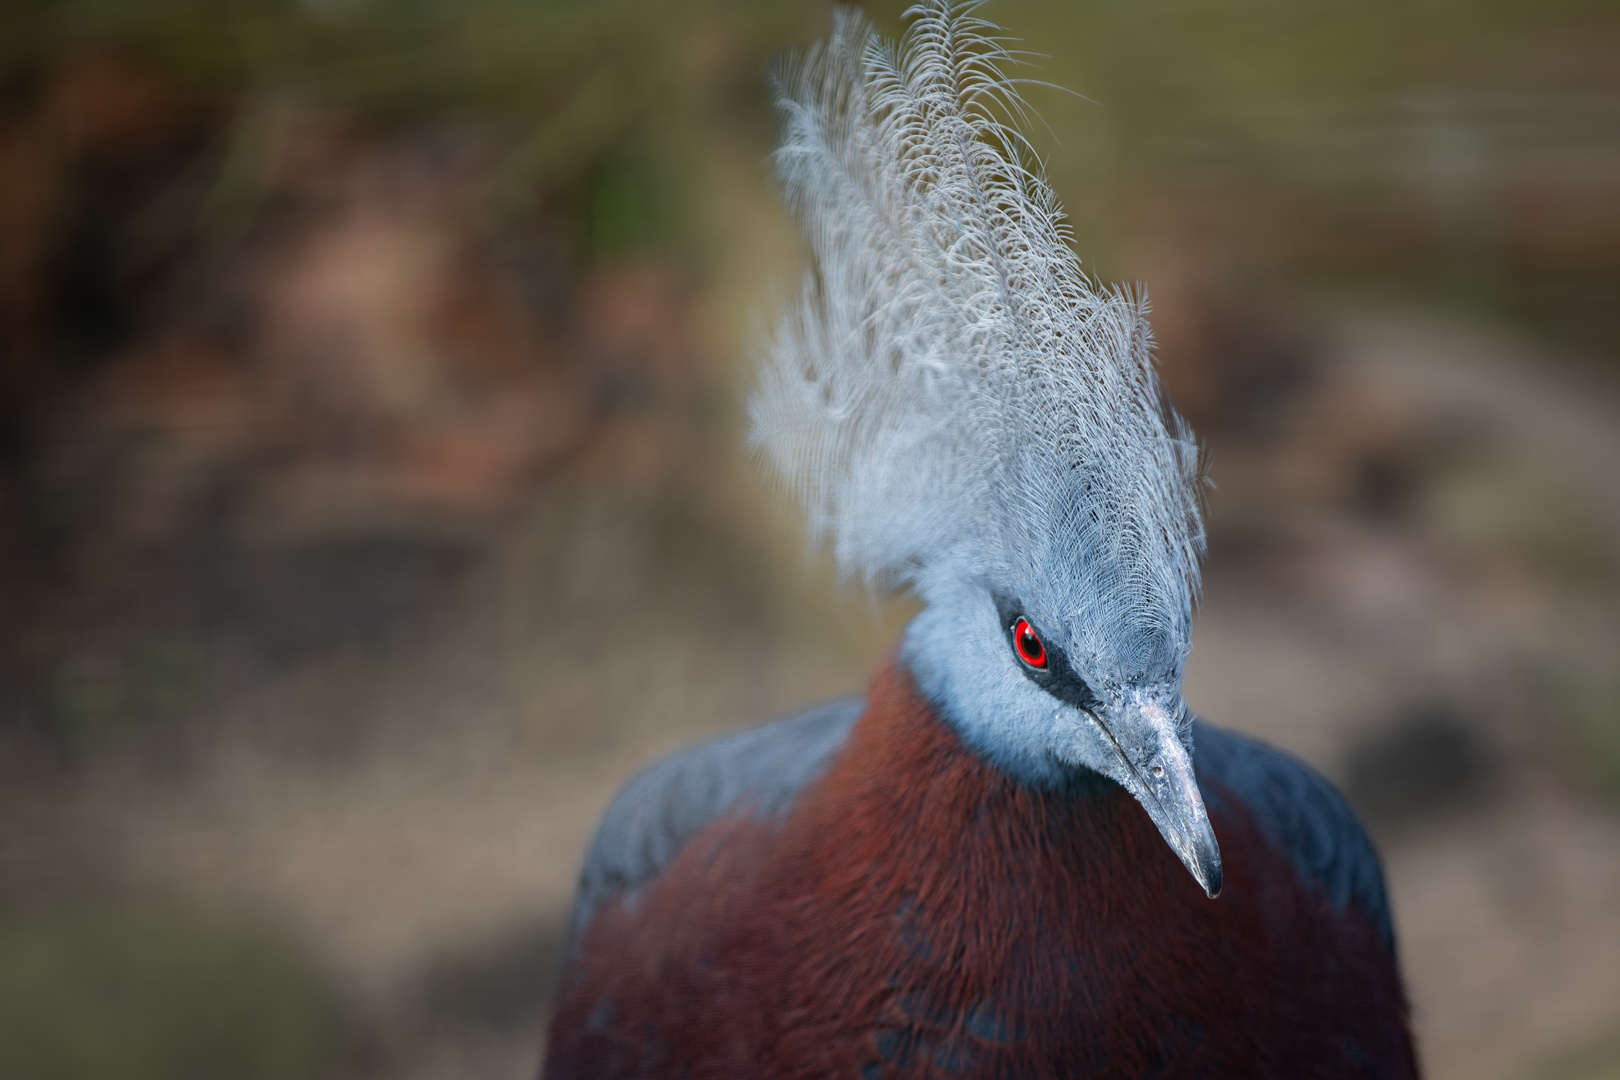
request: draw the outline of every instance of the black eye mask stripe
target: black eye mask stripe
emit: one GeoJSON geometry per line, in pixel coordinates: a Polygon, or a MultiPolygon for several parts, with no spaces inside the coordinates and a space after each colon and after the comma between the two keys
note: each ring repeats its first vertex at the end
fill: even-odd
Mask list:
{"type": "Polygon", "coordinates": [[[998,598],[997,604],[1004,632],[1010,649],[1018,657],[1013,630],[1021,618],[1027,620],[1044,645],[1047,663],[1044,668],[1037,669],[1018,659],[1018,666],[1028,679],[1055,698],[1079,709],[1092,710],[1100,703],[1089,686],[1074,671],[1061,647],[1057,645],[1015,604],[998,598]]]}

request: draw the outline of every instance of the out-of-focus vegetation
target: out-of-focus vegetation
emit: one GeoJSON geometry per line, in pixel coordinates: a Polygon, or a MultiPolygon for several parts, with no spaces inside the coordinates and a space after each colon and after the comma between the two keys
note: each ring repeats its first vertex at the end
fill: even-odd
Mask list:
{"type": "Polygon", "coordinates": [[[1610,1039],[1595,1045],[1583,1047],[1572,1053],[1561,1055],[1533,1073],[1527,1080],[1620,1080],[1620,1042],[1610,1039]]]}
{"type": "MultiPolygon", "coordinates": [[[[113,49],[158,74],[203,129],[194,164],[206,189],[198,226],[238,223],[258,208],[264,178],[278,152],[278,123],[290,107],[330,109],[372,125],[461,126],[501,134],[501,148],[469,196],[469,225],[496,229],[539,204],[571,215],[587,248],[613,250],[679,239],[691,246],[704,234],[688,224],[702,154],[701,129],[717,112],[757,124],[766,107],[760,66],[782,43],[813,34],[821,13],[812,7],[728,0],[677,5],[630,0],[603,3],[412,0],[403,4],[344,0],[137,3],[113,2],[14,4],[1,16],[0,60],[16,106],[49,81],[54,68],[77,52],[113,49]]],[[[142,101],[82,102],[138,115],[142,101]]]]}
{"type": "MultiPolygon", "coordinates": [[[[1021,37],[1035,67],[1026,74],[1090,98],[1078,101],[1031,86],[1054,137],[1041,138],[1088,252],[1117,252],[1146,229],[1194,230],[1271,270],[1345,280],[1531,317],[1611,343],[1607,303],[1620,283],[1620,213],[1609,196],[1619,172],[1613,6],[1596,0],[1527,5],[1488,0],[1316,4],[1308,9],[1274,0],[1059,3],[1009,0],[985,12],[1021,37]]],[[[110,46],[137,55],[215,111],[222,129],[210,139],[208,213],[244,212],[254,193],[254,165],[275,152],[275,109],[289,99],[349,110],[382,124],[453,120],[505,124],[515,138],[484,178],[482,211],[499,217],[537,201],[568,201],[592,237],[612,246],[647,242],[677,228],[686,244],[702,243],[701,215],[726,212],[702,200],[713,128],[740,124],[761,155],[768,147],[769,108],[761,71],[775,54],[822,31],[827,6],[735,0],[573,2],[501,0],[263,0],[259,2],[72,0],[8,4],[0,60],[14,89],[73,49],[110,46]]],[[[889,0],[867,6],[885,29],[898,30],[902,4],[889,0]]]]}
{"type": "Polygon", "coordinates": [[[225,1076],[254,1080],[309,1080],[346,1074],[362,1060],[354,1025],[325,979],[298,952],[266,935],[149,902],[59,901],[7,907],[0,922],[0,1074],[42,1080],[81,1080],[88,1077],[126,1077],[132,1080],[205,1080],[225,1076]]]}
{"type": "Polygon", "coordinates": [[[1611,196],[1620,180],[1620,109],[1615,72],[1616,15],[1609,5],[1583,0],[1545,5],[1461,2],[1293,5],[1263,1],[1006,6],[1009,25],[1040,27],[1029,47],[1047,55],[1039,75],[1098,100],[1100,107],[1064,104],[1053,168],[1089,251],[1119,252],[1156,233],[1209,245],[1233,274],[1258,273],[1269,280],[1307,280],[1520,319],[1612,352],[1616,340],[1611,300],[1620,290],[1620,215],[1611,196]]]}

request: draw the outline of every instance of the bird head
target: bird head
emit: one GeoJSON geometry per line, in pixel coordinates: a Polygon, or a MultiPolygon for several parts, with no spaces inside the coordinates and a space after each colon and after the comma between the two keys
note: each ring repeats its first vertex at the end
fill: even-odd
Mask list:
{"type": "MultiPolygon", "coordinates": [[[[1170,847],[1211,898],[1222,890],[1221,858],[1192,766],[1191,715],[1181,694],[1181,675],[1188,647],[1184,626],[1141,625],[1141,612],[1122,611],[1098,593],[1063,578],[1028,581],[1021,588],[960,574],[937,574],[918,582],[926,606],[908,627],[901,654],[922,689],[970,744],[1004,772],[1035,787],[1069,787],[1078,779],[1100,776],[1117,783],[1138,800],[1170,847]]],[[[1165,606],[1178,603],[1172,589],[1165,606]]]]}
{"type": "Polygon", "coordinates": [[[1135,795],[1189,871],[1212,897],[1221,887],[1220,857],[1193,771],[1190,718],[1180,692],[1203,545],[1198,454],[1190,432],[1163,400],[1153,365],[1145,299],[1124,289],[1102,287],[1082,272],[1053,193],[1015,122],[1028,112],[1005,73],[1015,62],[999,29],[976,18],[972,0],[923,0],[899,43],[886,43],[853,11],[837,15],[832,36],[780,70],[777,85],[784,134],[775,159],[788,204],[800,218],[814,258],[798,301],[780,319],[750,404],[751,439],[804,504],[813,536],[827,538],[843,570],[879,586],[911,588],[925,605],[906,633],[901,655],[923,691],[969,744],[1021,783],[1052,786],[1101,775],[1135,795]]]}

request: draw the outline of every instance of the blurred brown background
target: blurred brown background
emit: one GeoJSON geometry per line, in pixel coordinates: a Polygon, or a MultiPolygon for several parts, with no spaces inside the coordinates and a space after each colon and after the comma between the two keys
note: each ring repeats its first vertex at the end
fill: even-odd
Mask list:
{"type": "MultiPolygon", "coordinates": [[[[7,0],[0,8],[0,1075],[36,1078],[526,1077],[533,1074],[577,860],[597,812],[628,773],[666,748],[861,684],[907,613],[836,585],[739,447],[748,354],[800,255],[770,183],[769,57],[826,32],[827,5],[759,0],[7,0]]],[[[1085,97],[1029,88],[1050,129],[1035,132],[1092,270],[1151,290],[1166,382],[1212,452],[1211,555],[1187,693],[1201,713],[1293,748],[1343,785],[1384,846],[1423,1059],[1435,1080],[1583,1080],[1620,1076],[1620,14],[1609,1],[999,0],[986,11],[1042,55],[1038,74],[1085,97]]],[[[884,0],[872,14],[893,31],[902,5],[884,0]]]]}

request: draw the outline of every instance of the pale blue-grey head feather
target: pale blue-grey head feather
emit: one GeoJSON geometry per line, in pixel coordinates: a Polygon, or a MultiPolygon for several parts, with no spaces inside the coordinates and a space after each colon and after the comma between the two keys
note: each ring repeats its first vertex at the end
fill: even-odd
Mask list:
{"type": "Polygon", "coordinates": [[[815,259],[797,304],[781,318],[750,407],[753,441],[802,500],[814,535],[827,537],[843,570],[881,584],[915,584],[934,574],[975,577],[1012,596],[1040,596],[1054,612],[1088,611],[1070,651],[1109,657],[1143,671],[1181,663],[1202,547],[1196,449],[1185,426],[1164,407],[1152,363],[1145,303],[1123,290],[1097,286],[1080,269],[1053,192],[1009,118],[1027,111],[1003,72],[1013,58],[970,6],[932,3],[913,9],[910,28],[898,47],[882,41],[857,13],[840,11],[832,37],[780,73],[778,86],[784,138],[775,158],[788,203],[802,223],[815,259]]]}

